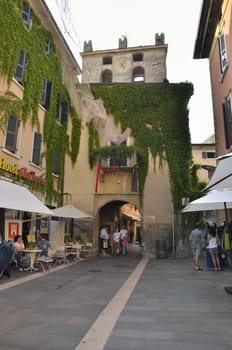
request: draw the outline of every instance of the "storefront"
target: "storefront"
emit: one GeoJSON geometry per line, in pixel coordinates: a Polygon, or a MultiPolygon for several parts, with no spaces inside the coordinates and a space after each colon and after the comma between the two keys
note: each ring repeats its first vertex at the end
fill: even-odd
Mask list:
{"type": "Polygon", "coordinates": [[[8,181],[0,179],[0,232],[5,239],[13,239],[15,235],[19,234],[22,235],[33,235],[36,237],[40,229],[47,233],[49,229],[47,218],[54,214],[48,207],[47,207],[25,187],[17,185],[8,181]],[[38,227],[38,221],[40,225],[38,227]]]}

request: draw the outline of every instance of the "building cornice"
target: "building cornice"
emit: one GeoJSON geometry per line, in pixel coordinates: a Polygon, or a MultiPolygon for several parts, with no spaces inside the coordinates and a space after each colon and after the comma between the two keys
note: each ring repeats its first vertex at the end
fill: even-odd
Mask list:
{"type": "Polygon", "coordinates": [[[39,18],[42,24],[52,35],[61,56],[63,56],[63,59],[68,62],[73,68],[73,69],[77,75],[81,74],[81,69],[69,46],[62,33],[58,26],[56,21],[48,7],[45,0],[29,0],[30,5],[35,12],[35,13],[39,18]],[[64,48],[60,50],[60,47],[64,48]]]}
{"type": "Polygon", "coordinates": [[[203,0],[198,29],[197,35],[195,43],[193,58],[196,59],[204,58],[208,58],[210,52],[214,37],[218,22],[221,17],[221,11],[223,0],[203,0]]]}
{"type": "Polygon", "coordinates": [[[85,52],[81,52],[80,55],[82,56],[101,55],[108,54],[106,55],[113,54],[114,54],[118,52],[122,53],[123,52],[141,52],[158,49],[165,49],[166,52],[168,48],[168,45],[166,44],[162,45],[154,45],[140,46],[124,48],[111,49],[91,51],[85,52]]]}

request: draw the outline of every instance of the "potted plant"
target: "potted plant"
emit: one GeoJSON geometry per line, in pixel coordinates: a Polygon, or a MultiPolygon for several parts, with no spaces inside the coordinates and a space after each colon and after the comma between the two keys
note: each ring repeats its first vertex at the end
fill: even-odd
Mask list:
{"type": "Polygon", "coordinates": [[[73,241],[71,236],[70,233],[66,233],[64,237],[65,239],[64,238],[65,244],[66,245],[71,245],[71,244],[73,241]]]}

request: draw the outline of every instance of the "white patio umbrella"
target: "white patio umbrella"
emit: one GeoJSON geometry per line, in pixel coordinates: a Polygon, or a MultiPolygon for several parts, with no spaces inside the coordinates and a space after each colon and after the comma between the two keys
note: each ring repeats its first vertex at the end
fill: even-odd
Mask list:
{"type": "Polygon", "coordinates": [[[204,190],[215,189],[231,188],[232,190],[232,153],[229,153],[224,155],[217,158],[218,162],[217,166],[212,177],[207,185],[204,190]]]}
{"type": "Polygon", "coordinates": [[[232,208],[232,189],[219,189],[215,190],[211,190],[205,195],[187,204],[185,208],[181,211],[185,213],[188,212],[204,211],[215,210],[225,210],[226,220],[228,222],[227,212],[227,208],[232,208]]]}
{"type": "Polygon", "coordinates": [[[68,219],[71,219],[71,228],[70,226],[71,232],[73,232],[74,222],[75,218],[76,220],[81,219],[94,219],[94,217],[88,213],[85,212],[71,205],[68,205],[53,209],[54,216],[60,217],[68,219]]]}
{"type": "Polygon", "coordinates": [[[93,216],[71,205],[67,205],[54,209],[53,210],[54,216],[66,218],[76,219],[87,218],[94,218],[93,216]]]}

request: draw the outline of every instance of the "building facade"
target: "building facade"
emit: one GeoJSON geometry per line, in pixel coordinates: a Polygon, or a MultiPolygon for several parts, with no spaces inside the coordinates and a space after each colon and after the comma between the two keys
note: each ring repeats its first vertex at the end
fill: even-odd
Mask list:
{"type": "MultiPolygon", "coordinates": [[[[144,152],[144,163],[140,162],[138,154],[133,157],[128,157],[123,165],[121,157],[116,161],[111,162],[111,156],[107,159],[100,159],[100,167],[104,167],[94,198],[95,214],[99,213],[100,224],[105,220],[110,223],[112,228],[123,222],[118,219],[117,212],[124,202],[128,202],[141,212],[142,221],[136,224],[142,233],[143,244],[145,253],[155,255],[157,240],[166,240],[171,248],[173,241],[173,232],[175,223],[175,211],[173,202],[169,167],[173,159],[168,150],[164,145],[168,139],[176,145],[177,140],[185,142],[185,136],[190,137],[186,118],[184,124],[187,128],[179,134],[171,137],[166,134],[168,130],[159,118],[159,111],[163,116],[165,120],[172,120],[172,130],[177,129],[177,122],[174,121],[179,109],[178,103],[171,106],[169,111],[165,110],[164,103],[170,104],[172,97],[167,101],[165,95],[170,88],[173,92],[178,85],[168,83],[166,72],[166,59],[168,47],[164,40],[164,34],[156,34],[154,45],[134,47],[128,47],[127,37],[119,38],[119,45],[117,49],[93,51],[92,41],[84,42],[84,49],[81,54],[83,62],[83,71],[81,88],[86,89],[87,85],[90,92],[94,97],[94,101],[103,101],[103,105],[107,115],[107,119],[117,120],[118,130],[120,137],[115,138],[115,131],[105,124],[106,136],[99,126],[103,123],[105,113],[99,113],[101,118],[93,118],[97,130],[100,136],[100,147],[111,146],[122,147],[123,145],[134,146],[141,142],[144,152]],[[138,186],[133,188],[134,175],[136,171],[138,186]],[[162,89],[161,98],[157,97],[162,89]],[[125,112],[125,120],[121,119],[125,112]]],[[[190,138],[188,138],[188,144],[184,157],[185,161],[191,153],[190,138]]],[[[183,177],[183,172],[176,176],[183,177]]],[[[135,227],[133,222],[132,232],[135,227]]],[[[132,237],[136,237],[133,231],[132,237]]],[[[184,189],[181,195],[184,196],[184,189]]]]}
{"type": "MultiPolygon", "coordinates": [[[[172,246],[175,221],[181,206],[181,197],[188,197],[190,186],[189,169],[192,161],[187,104],[193,92],[192,85],[187,83],[171,84],[167,81],[166,70],[167,46],[164,41],[164,34],[156,35],[154,45],[129,48],[125,37],[119,40],[119,48],[111,50],[93,51],[91,42],[85,43],[82,55],[83,63],[82,84],[76,78],[81,72],[44,0],[17,1],[11,0],[0,2],[2,25],[1,29],[4,37],[0,50],[0,147],[1,177],[28,187],[49,206],[57,207],[63,204],[71,204],[94,216],[94,222],[85,221],[74,225],[75,231],[86,235],[86,239],[93,242],[94,252],[98,253],[99,232],[102,225],[109,225],[112,233],[117,226],[126,224],[132,242],[138,240],[138,235],[142,236],[144,252],[154,256],[157,240],[166,240],[172,246]]],[[[2,207],[1,212],[1,230],[4,231],[4,222],[9,212],[2,207]]],[[[47,233],[46,223],[32,229],[34,233],[47,233]]],[[[20,214],[11,212],[15,219],[21,219],[20,214]]]]}
{"type": "Polygon", "coordinates": [[[202,6],[194,53],[194,58],[199,59],[208,58],[211,82],[212,97],[214,118],[215,138],[217,156],[220,156],[229,151],[232,145],[232,126],[231,122],[232,118],[231,100],[232,78],[232,67],[231,63],[232,59],[232,44],[230,39],[232,34],[231,24],[232,22],[231,18],[232,0],[216,0],[208,1],[204,0],[202,6]]]}
{"type": "MultiPolygon", "coordinates": [[[[1,1],[0,8],[2,20],[2,41],[0,51],[0,163],[0,177],[5,180],[14,182],[27,187],[46,204],[53,207],[57,206],[62,199],[63,175],[61,168],[66,135],[70,135],[72,128],[70,107],[75,104],[75,89],[77,78],[81,71],[79,66],[62,36],[53,17],[47,7],[45,1],[10,1],[1,1]]],[[[41,232],[48,234],[49,230],[47,220],[43,224],[38,220],[32,220],[30,229],[28,225],[30,214],[0,208],[0,232],[5,234],[5,238],[9,237],[7,230],[6,220],[20,220],[27,218],[28,222],[24,226],[20,225],[20,233],[25,230],[38,236],[41,232]]]]}
{"type": "Polygon", "coordinates": [[[201,143],[197,143],[192,144],[192,148],[193,160],[194,163],[197,167],[197,175],[199,179],[199,181],[204,182],[207,184],[212,176],[216,166],[216,156],[215,139],[214,135],[213,135],[206,140],[205,140],[201,143]]]}

